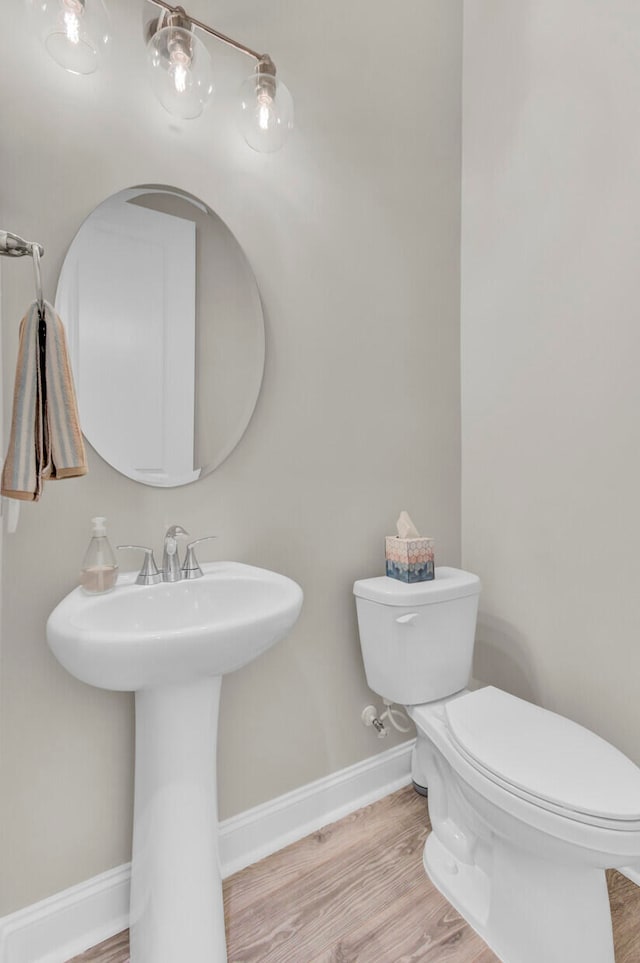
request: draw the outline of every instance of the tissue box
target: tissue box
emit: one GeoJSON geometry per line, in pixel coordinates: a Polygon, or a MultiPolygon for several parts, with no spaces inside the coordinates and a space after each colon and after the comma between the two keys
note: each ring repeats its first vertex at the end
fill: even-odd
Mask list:
{"type": "Polygon", "coordinates": [[[403,539],[396,536],[386,536],[386,575],[410,583],[434,579],[434,560],[433,539],[426,537],[418,537],[403,539]]]}

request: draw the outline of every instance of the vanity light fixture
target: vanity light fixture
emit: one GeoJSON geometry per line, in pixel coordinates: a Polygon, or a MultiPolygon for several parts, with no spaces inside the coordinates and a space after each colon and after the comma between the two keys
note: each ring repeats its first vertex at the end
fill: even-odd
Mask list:
{"type": "Polygon", "coordinates": [[[150,0],[163,11],[157,20],[152,22],[147,29],[148,62],[155,94],[167,111],[183,118],[195,118],[201,114],[213,91],[211,60],[207,47],[194,33],[194,27],[256,60],[255,69],[241,87],[238,124],[248,145],[258,152],[272,152],[281,148],[293,126],[293,102],[289,89],[277,78],[276,67],[269,54],[261,54],[192,17],[181,7],[171,5],[163,0],[150,0]]]}
{"type": "Polygon", "coordinates": [[[38,21],[45,47],[50,55],[58,64],[71,73],[84,75],[93,73],[97,69],[102,55],[107,49],[110,39],[109,17],[103,0],[32,0],[32,5],[38,21]]]}
{"type": "MultiPolygon", "coordinates": [[[[276,67],[270,55],[259,53],[191,16],[180,6],[173,6],[165,0],[149,0],[160,9],[160,15],[146,27],[147,56],[152,87],[157,98],[168,112],[183,119],[199,117],[213,92],[211,57],[207,47],[195,32],[196,28],[255,60],[255,69],[241,87],[237,109],[237,122],[247,144],[258,152],[272,152],[281,149],[293,127],[293,102],[290,92],[277,76],[276,67]]],[[[95,71],[110,42],[109,18],[104,0],[31,0],[32,7],[38,19],[46,50],[59,65],[74,74],[89,74],[95,71]]]]}

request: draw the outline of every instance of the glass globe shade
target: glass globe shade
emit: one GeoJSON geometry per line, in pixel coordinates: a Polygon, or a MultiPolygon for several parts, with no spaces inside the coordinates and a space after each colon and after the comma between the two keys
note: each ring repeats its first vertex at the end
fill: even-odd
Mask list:
{"type": "Polygon", "coordinates": [[[281,149],[294,125],[293,99],[287,87],[273,75],[266,73],[253,73],[243,84],[240,90],[240,107],[239,126],[246,142],[253,149],[259,152],[269,153],[281,149]]]}
{"type": "Polygon", "coordinates": [[[62,67],[72,73],[86,75],[94,72],[97,68],[109,42],[110,37],[109,16],[103,0],[35,0],[34,6],[39,22],[45,47],[50,56],[62,67]]]}
{"type": "Polygon", "coordinates": [[[147,45],[148,65],[153,91],[161,104],[170,114],[185,119],[193,119],[200,116],[213,91],[211,59],[208,49],[193,32],[182,27],[168,26],[159,30],[152,36],[147,45]]]}

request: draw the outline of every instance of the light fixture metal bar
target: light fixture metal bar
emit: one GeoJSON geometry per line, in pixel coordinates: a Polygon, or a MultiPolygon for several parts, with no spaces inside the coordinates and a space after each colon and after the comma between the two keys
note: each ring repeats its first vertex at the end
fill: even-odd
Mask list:
{"type": "Polygon", "coordinates": [[[257,61],[270,60],[267,55],[259,53],[249,47],[218,31],[188,14],[181,6],[173,6],[164,0],[150,0],[156,5],[171,13],[183,14],[191,23],[210,35],[239,51],[251,57],[257,61]]]}

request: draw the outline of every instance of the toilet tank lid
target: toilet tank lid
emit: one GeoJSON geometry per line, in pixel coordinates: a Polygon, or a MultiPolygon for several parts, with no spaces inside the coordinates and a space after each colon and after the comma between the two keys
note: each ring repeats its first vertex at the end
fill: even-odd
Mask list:
{"type": "Polygon", "coordinates": [[[435,577],[431,580],[412,583],[406,583],[394,578],[384,576],[358,580],[354,584],[353,593],[358,597],[388,605],[403,606],[415,606],[447,601],[479,594],[481,587],[479,576],[455,568],[442,566],[435,568],[435,577]]]}

